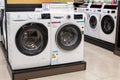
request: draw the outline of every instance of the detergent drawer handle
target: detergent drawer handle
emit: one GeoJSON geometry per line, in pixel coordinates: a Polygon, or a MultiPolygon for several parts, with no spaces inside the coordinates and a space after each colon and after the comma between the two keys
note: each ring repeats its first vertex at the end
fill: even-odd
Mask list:
{"type": "Polygon", "coordinates": [[[26,20],[12,20],[15,21],[19,21],[17,22],[22,21],[28,21],[26,20]]]}
{"type": "Polygon", "coordinates": [[[56,19],[61,19],[65,17],[63,17],[53,17],[56,19]]]}

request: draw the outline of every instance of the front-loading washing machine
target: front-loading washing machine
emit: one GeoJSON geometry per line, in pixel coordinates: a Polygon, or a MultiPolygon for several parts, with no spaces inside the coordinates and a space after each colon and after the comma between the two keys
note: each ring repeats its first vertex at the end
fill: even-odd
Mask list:
{"type": "Polygon", "coordinates": [[[2,20],[1,23],[2,23],[1,30],[1,40],[2,44],[7,51],[7,42],[6,35],[7,31],[6,24],[6,18],[5,14],[6,15],[4,10],[3,15],[4,15],[2,20]]]}
{"type": "Polygon", "coordinates": [[[5,0],[0,0],[0,41],[2,41],[3,35],[3,25],[6,24],[2,22],[4,22],[3,19],[5,17],[4,13],[5,15],[5,0]]]}
{"type": "Polygon", "coordinates": [[[107,42],[114,44],[115,44],[116,30],[117,25],[116,27],[117,22],[117,18],[118,6],[116,5],[104,5],[104,7],[102,11],[101,19],[101,23],[100,26],[101,24],[100,33],[100,39],[107,42]]]}
{"type": "Polygon", "coordinates": [[[4,9],[0,9],[0,41],[2,41],[3,31],[3,25],[6,24],[2,22],[5,22],[3,20],[5,16],[4,15],[4,9]]]}
{"type": "Polygon", "coordinates": [[[50,29],[50,13],[30,12],[7,12],[7,32],[8,50],[8,61],[10,64],[13,70],[17,70],[33,68],[44,66],[46,66],[50,65],[50,36],[51,38],[50,29]]]}
{"type": "Polygon", "coordinates": [[[88,14],[88,20],[86,28],[87,26],[87,35],[94,38],[100,39],[100,23],[101,15],[101,11],[102,5],[94,5],[94,4],[90,6],[90,12],[88,14]]]}
{"type": "Polygon", "coordinates": [[[76,7],[76,12],[80,12],[78,13],[84,12],[85,23],[85,27],[84,34],[87,35],[89,30],[88,31],[87,25],[89,16],[88,15],[90,11],[90,9],[91,3],[85,3],[84,5],[77,8],[76,7]]]}
{"type": "Polygon", "coordinates": [[[51,65],[65,64],[70,63],[82,61],[85,59],[83,59],[83,55],[84,39],[84,13],[80,13],[68,12],[52,12],[51,15],[51,36],[52,34],[51,41],[51,65]]]}

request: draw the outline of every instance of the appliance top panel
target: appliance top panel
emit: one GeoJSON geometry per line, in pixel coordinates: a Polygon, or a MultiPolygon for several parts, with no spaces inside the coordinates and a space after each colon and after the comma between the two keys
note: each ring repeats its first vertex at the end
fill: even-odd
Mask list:
{"type": "Polygon", "coordinates": [[[72,19],[77,20],[77,19],[82,20],[84,19],[84,13],[58,13],[60,14],[56,13],[58,14],[51,14],[51,19],[54,20],[68,20],[72,19]]]}
{"type": "Polygon", "coordinates": [[[58,19],[56,20],[60,19],[64,19],[69,15],[73,16],[72,15],[74,14],[70,13],[66,13],[62,12],[64,13],[51,13],[51,18],[54,19],[58,19]]]}
{"type": "Polygon", "coordinates": [[[104,9],[117,9],[118,6],[116,5],[106,5],[105,4],[104,9]]]}
{"type": "Polygon", "coordinates": [[[9,12],[7,13],[10,19],[15,20],[25,20],[38,19],[50,19],[50,13],[46,13],[32,12],[9,12]]]}
{"type": "Polygon", "coordinates": [[[90,8],[102,8],[102,5],[91,5],[90,8]]]}

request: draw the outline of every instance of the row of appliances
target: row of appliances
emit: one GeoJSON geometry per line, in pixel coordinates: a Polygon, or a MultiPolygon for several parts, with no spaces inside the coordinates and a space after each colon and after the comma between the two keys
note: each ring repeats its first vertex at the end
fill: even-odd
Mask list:
{"type": "Polygon", "coordinates": [[[86,24],[85,29],[85,35],[87,35],[94,38],[102,40],[106,42],[108,42],[114,44],[115,44],[116,30],[117,18],[118,6],[116,5],[109,5],[105,4],[101,5],[87,4],[89,5],[85,8],[78,8],[78,10],[76,11],[81,12],[81,11],[85,12],[86,16],[86,19],[85,26],[86,24]]]}
{"type": "Polygon", "coordinates": [[[27,69],[32,68],[46,66],[52,65],[56,65],[70,63],[82,61],[84,60],[83,57],[84,36],[84,13],[80,13],[72,11],[70,12],[66,11],[62,12],[61,11],[57,12],[53,11],[51,12],[47,11],[44,11],[40,12],[8,12],[6,13],[7,21],[7,36],[5,45],[6,44],[7,45],[6,48],[8,51],[8,61],[10,64],[13,70],[27,69]]]}

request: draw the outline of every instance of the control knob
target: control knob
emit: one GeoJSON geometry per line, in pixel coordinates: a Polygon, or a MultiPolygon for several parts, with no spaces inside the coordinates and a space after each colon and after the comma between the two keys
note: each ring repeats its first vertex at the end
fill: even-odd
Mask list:
{"type": "Polygon", "coordinates": [[[72,17],[69,15],[68,14],[67,19],[70,19],[72,17]]]}

